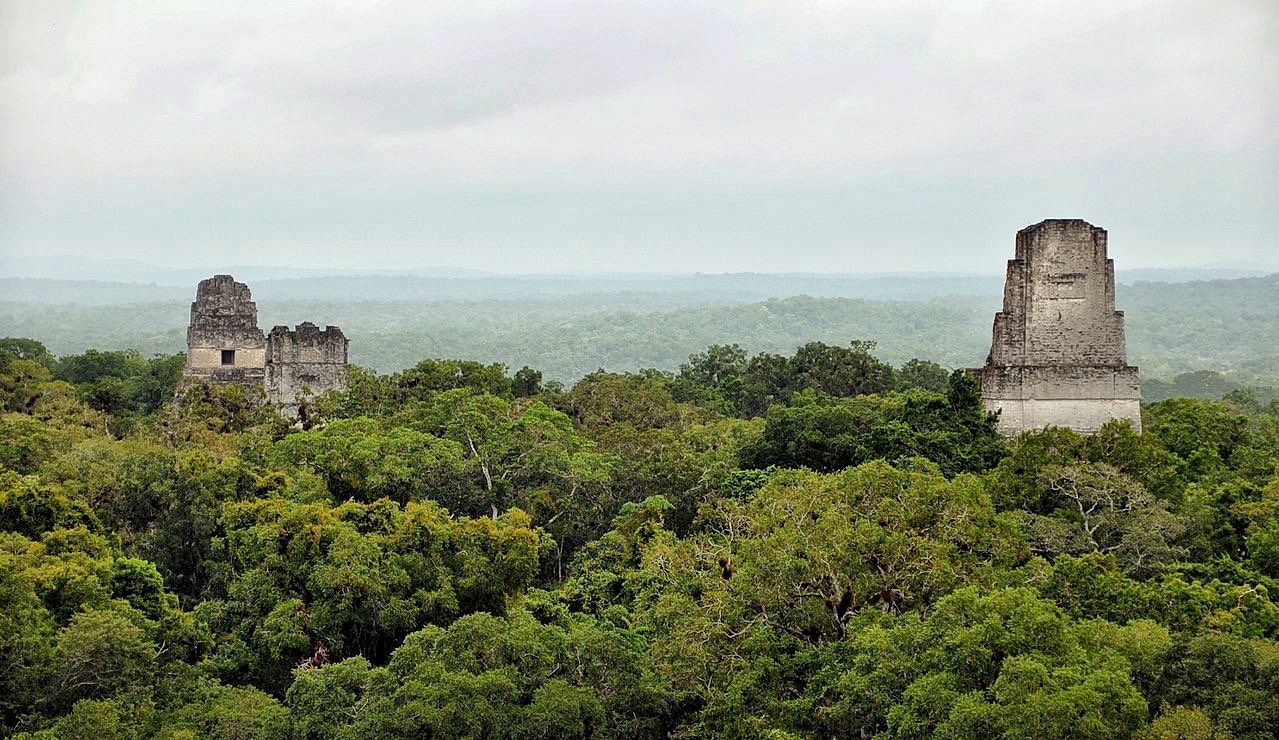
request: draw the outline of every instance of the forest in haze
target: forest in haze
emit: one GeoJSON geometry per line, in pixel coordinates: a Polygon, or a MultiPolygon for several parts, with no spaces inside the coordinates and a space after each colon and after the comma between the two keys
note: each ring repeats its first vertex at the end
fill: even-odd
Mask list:
{"type": "MultiPolygon", "coordinates": [[[[251,284],[263,328],[306,321],[340,326],[350,340],[350,361],[380,373],[403,371],[424,357],[461,357],[513,367],[534,366],[554,380],[571,384],[596,369],[630,373],[648,367],[674,372],[686,358],[710,345],[740,343],[750,352],[784,353],[813,340],[842,345],[854,337],[876,342],[876,356],[896,365],[922,355],[948,368],[980,366],[990,348],[992,316],[1001,308],[1002,277],[912,274],[890,276],[736,274],[732,275],[488,277],[465,279],[412,276],[322,276],[289,280],[267,279],[251,284]]],[[[1117,305],[1125,311],[1129,362],[1138,366],[1154,401],[1180,394],[1215,398],[1235,387],[1279,387],[1279,274],[1266,276],[1172,282],[1136,281],[1117,285],[1117,305]],[[1222,379],[1189,378],[1176,385],[1177,375],[1220,372],[1222,379]]],[[[60,355],[97,350],[135,350],[143,356],[183,351],[194,286],[7,278],[0,281],[0,335],[33,337],[60,355]]],[[[1174,271],[1146,271],[1152,276],[1178,277],[1174,271]]]]}
{"type": "Polygon", "coordinates": [[[392,374],[352,368],[348,389],[304,402],[298,422],[279,417],[254,390],[194,385],[172,404],[183,357],[101,349],[55,356],[36,339],[0,339],[0,715],[5,736],[49,738],[684,737],[810,737],[1275,738],[1279,728],[1279,510],[1279,402],[1242,389],[1215,400],[1172,398],[1143,407],[1144,434],[1116,421],[1089,438],[1059,428],[1000,439],[970,377],[926,358],[886,363],[870,341],[808,342],[778,354],[713,343],[691,353],[675,369],[588,373],[568,384],[535,369],[467,359],[422,359],[392,374]]]}

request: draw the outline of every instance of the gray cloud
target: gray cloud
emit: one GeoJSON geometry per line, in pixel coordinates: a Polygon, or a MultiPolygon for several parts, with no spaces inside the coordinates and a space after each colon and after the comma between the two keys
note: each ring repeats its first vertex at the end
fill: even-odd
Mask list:
{"type": "Polygon", "coordinates": [[[1279,226],[1279,102],[1279,9],[1269,0],[980,4],[595,2],[146,3],[12,2],[0,12],[0,252],[108,253],[170,262],[218,254],[244,258],[316,259],[337,264],[454,264],[502,269],[884,269],[954,267],[970,258],[997,270],[1016,228],[1047,217],[1079,216],[1125,234],[1114,246],[1142,264],[1275,260],[1271,235],[1279,226]]]}

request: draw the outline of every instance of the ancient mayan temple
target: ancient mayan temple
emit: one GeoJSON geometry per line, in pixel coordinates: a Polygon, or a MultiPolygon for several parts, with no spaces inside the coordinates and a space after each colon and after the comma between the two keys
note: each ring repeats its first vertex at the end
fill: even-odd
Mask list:
{"type": "Polygon", "coordinates": [[[1054,426],[1067,427],[1083,433],[1093,433],[1110,419],[1130,419],[1140,431],[1140,390],[1137,367],[1127,365],[1123,312],[1115,310],[1113,261],[1107,258],[1107,232],[1084,221],[1051,219],[1025,228],[1017,233],[1015,258],[1008,262],[1002,311],[995,315],[991,350],[985,366],[978,370],[983,400],[988,410],[1000,412],[998,427],[1008,437],[1025,430],[1054,426]]]}
{"type": "Polygon", "coordinates": [[[217,275],[199,282],[188,330],[185,375],[189,378],[220,384],[235,383],[263,387],[269,400],[280,405],[284,413],[297,414],[299,400],[309,391],[311,395],[345,387],[348,341],[338,326],[327,326],[323,330],[307,321],[291,330],[286,326],[276,326],[265,336],[257,323],[257,309],[248,287],[228,275],[217,275]]]}
{"type": "Polygon", "coordinates": [[[218,275],[198,283],[196,301],[191,305],[191,319],[187,334],[187,353],[185,375],[217,383],[265,384],[265,337],[257,322],[257,308],[246,285],[235,281],[230,275],[218,275]]]}
{"type": "Polygon", "coordinates": [[[266,337],[266,387],[268,398],[285,406],[294,403],[307,387],[316,395],[327,390],[345,387],[348,341],[338,326],[327,326],[322,330],[311,322],[303,322],[294,331],[283,325],[275,326],[266,337]]]}

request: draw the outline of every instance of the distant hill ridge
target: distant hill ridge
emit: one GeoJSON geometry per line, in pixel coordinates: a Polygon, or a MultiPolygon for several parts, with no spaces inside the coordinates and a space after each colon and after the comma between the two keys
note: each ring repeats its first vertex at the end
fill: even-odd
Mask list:
{"type": "MultiPolygon", "coordinates": [[[[1001,300],[998,278],[971,278],[972,283],[940,279],[820,280],[770,276],[685,276],[666,283],[646,282],[499,280],[417,282],[406,277],[401,297],[392,283],[335,282],[353,289],[343,298],[298,289],[310,280],[264,282],[252,285],[262,324],[289,323],[304,315],[318,324],[339,324],[350,339],[350,360],[383,373],[398,370],[429,357],[453,357],[539,368],[551,379],[571,381],[600,367],[621,372],[647,366],[671,370],[711,344],[738,343],[749,350],[788,353],[810,340],[844,345],[853,339],[874,340],[878,357],[897,365],[915,356],[953,367],[979,366],[989,349],[992,318],[1001,300]],[[821,291],[860,290],[869,295],[869,287],[903,298],[824,296],[821,291]]],[[[1279,274],[1269,276],[1179,283],[1138,282],[1117,287],[1117,306],[1126,312],[1129,357],[1146,378],[1170,379],[1181,373],[1212,370],[1279,380],[1279,274]]],[[[108,287],[104,296],[95,296],[88,283],[0,279],[0,335],[38,338],[59,356],[93,349],[135,349],[146,355],[181,351],[193,290],[154,286],[108,287]],[[37,291],[39,300],[13,300],[25,290],[37,291]],[[52,300],[59,289],[75,304],[52,300]]]]}
{"type": "MultiPolygon", "coordinates": [[[[478,300],[627,293],[680,296],[676,304],[754,301],[800,295],[891,300],[924,300],[949,296],[999,296],[1002,292],[1002,276],[946,273],[827,274],[823,275],[787,273],[556,275],[477,275],[464,278],[408,274],[317,275],[301,277],[255,279],[231,272],[239,281],[248,282],[257,300],[387,301],[478,300]]],[[[183,284],[32,277],[0,277],[0,296],[3,300],[53,305],[109,305],[191,299],[195,283],[213,273],[199,273],[183,284]]],[[[1208,280],[1245,279],[1226,270],[1187,270],[1138,270],[1121,274],[1120,285],[1139,285],[1145,282],[1183,283],[1208,280]]]]}
{"type": "MultiPolygon", "coordinates": [[[[752,279],[854,280],[909,279],[1004,278],[1000,264],[988,271],[959,272],[893,271],[874,273],[757,273],[747,272],[701,273],[666,272],[658,273],[623,273],[595,272],[535,274],[511,274],[445,265],[398,268],[329,268],[282,265],[224,265],[184,267],[163,266],[132,259],[91,258],[62,255],[40,256],[0,256],[0,278],[31,278],[52,280],[105,282],[193,288],[198,281],[214,274],[233,274],[239,281],[254,282],[360,277],[419,278],[450,280],[493,280],[615,281],[679,279],[747,280],[752,279]]],[[[1279,271],[1279,265],[1207,265],[1191,267],[1117,269],[1119,282],[1153,281],[1172,282],[1259,276],[1279,271]]]]}

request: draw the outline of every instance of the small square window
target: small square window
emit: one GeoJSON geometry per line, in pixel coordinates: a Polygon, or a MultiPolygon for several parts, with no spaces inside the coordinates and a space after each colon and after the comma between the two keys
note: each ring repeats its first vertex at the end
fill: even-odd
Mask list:
{"type": "Polygon", "coordinates": [[[221,365],[235,365],[235,350],[221,350],[221,365]]]}

